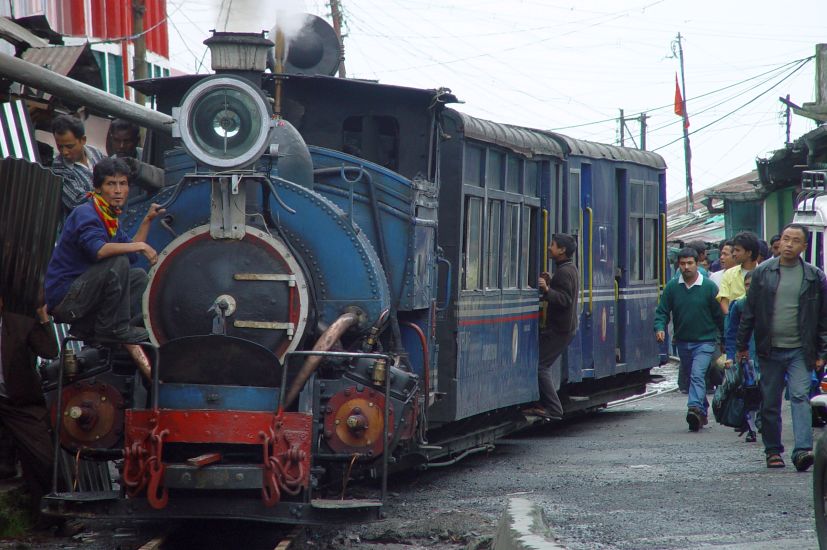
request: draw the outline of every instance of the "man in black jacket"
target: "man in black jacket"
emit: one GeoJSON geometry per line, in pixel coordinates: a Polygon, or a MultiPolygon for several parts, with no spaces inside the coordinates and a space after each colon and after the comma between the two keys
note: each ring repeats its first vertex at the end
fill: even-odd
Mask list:
{"type": "Polygon", "coordinates": [[[808,229],[800,224],[788,224],[781,235],[781,255],[759,265],[753,272],[736,339],[736,347],[739,359],[749,358],[748,343],[754,330],[756,352],[760,359],[762,402],[761,410],[762,426],[761,430],[766,456],[767,468],[784,468],[782,454],[784,450],[781,440],[781,405],[785,382],[789,391],[795,444],[791,458],[797,470],[805,471],[813,464],[811,414],[809,399],[811,370],[822,368],[827,358],[827,279],[820,269],[803,261],[801,255],[807,247],[808,229]]]}
{"type": "Polygon", "coordinates": [[[553,236],[549,251],[551,258],[556,262],[556,269],[552,277],[546,272],[541,274],[538,282],[541,301],[547,302],[546,323],[539,336],[539,355],[538,376],[540,395],[540,402],[523,411],[526,415],[541,416],[548,419],[562,419],[563,409],[556,390],[559,381],[555,379],[552,366],[573,339],[578,325],[577,302],[579,287],[579,273],[572,259],[576,251],[577,243],[571,235],[559,233],[553,236]]]}

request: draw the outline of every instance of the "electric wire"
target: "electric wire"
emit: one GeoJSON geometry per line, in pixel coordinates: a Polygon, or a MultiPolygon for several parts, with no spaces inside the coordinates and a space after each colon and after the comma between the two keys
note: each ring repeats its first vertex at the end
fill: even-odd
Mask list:
{"type": "MultiPolygon", "coordinates": [[[[785,76],[779,81],[774,84],[769,88],[762,92],[745,103],[714,120],[692,131],[688,132],[688,135],[692,135],[713,125],[723,120],[745,107],[749,105],[764,95],[775,89],[779,85],[791,77],[802,68],[806,65],[807,61],[804,61],[794,70],[785,76]]],[[[657,151],[682,140],[682,136],[663,145],[651,150],[652,151],[657,151]]]]}
{"type": "MultiPolygon", "coordinates": [[[[686,99],[686,102],[693,101],[733,88],[771,73],[776,73],[789,66],[805,61],[813,60],[816,56],[809,56],[784,63],[769,70],[731,84],[686,99]]],[[[616,122],[617,116],[612,118],[596,121],[572,125],[550,128],[549,131],[555,131],[583,127],[611,122],[616,122]]],[[[639,114],[647,114],[668,108],[674,108],[674,102],[647,109],[640,110],[639,114]]],[[[628,118],[635,118],[635,116],[631,116],[628,118]]]]}
{"type": "MultiPolygon", "coordinates": [[[[699,115],[717,108],[765,84],[778,77],[780,75],[773,75],[773,76],[762,81],[738,93],[709,106],[692,113],[691,116],[696,117],[699,115]]],[[[671,127],[677,124],[682,123],[682,119],[674,119],[674,120],[659,126],[649,129],[649,134],[655,133],[663,129],[671,127]]],[[[791,74],[792,74],[799,70],[800,66],[791,70],[791,74]]],[[[805,63],[809,60],[801,60],[801,63],[805,63]]]]}

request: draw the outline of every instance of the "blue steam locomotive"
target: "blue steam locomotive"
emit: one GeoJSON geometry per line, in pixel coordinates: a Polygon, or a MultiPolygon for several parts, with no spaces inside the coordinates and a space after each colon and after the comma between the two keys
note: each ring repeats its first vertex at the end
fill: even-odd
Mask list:
{"type": "Polygon", "coordinates": [[[540,317],[537,274],[554,269],[545,251],[554,232],[571,233],[579,243],[576,261],[582,277],[577,336],[555,367],[566,414],[597,409],[610,401],[642,392],[659,355],[650,320],[665,279],[665,163],[654,153],[577,140],[556,133],[479,120],[447,106],[457,100],[448,89],[425,90],[319,75],[319,67],[340,55],[323,40],[293,43],[285,65],[265,73],[266,58],[273,45],[260,34],[217,33],[208,40],[216,74],[161,78],[132,83],[172,117],[148,134],[142,160],[164,168],[165,186],[156,192],[133,192],[121,223],[134,232],[152,202],[163,204],[167,212],[147,240],[160,253],[143,300],[143,317],[152,339],[143,376],[119,348],[87,347],[60,363],[46,380],[58,393],[54,408],[59,443],[78,462],[68,470],[77,490],[47,495],[42,506],[48,513],[116,517],[214,517],[297,523],[352,521],[380,514],[388,470],[419,465],[444,465],[489,446],[496,438],[528,425],[519,408],[538,399],[537,370],[540,317]],[[347,498],[340,482],[332,492],[327,480],[346,480],[359,474],[382,479],[379,498],[347,498]],[[107,460],[119,469],[114,484],[99,481],[107,473],[93,467],[107,460]]]}

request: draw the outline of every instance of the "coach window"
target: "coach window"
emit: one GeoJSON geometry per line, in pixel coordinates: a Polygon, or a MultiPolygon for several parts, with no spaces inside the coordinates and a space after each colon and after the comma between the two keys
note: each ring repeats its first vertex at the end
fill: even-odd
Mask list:
{"type": "Polygon", "coordinates": [[[486,177],[488,189],[502,190],[504,187],[504,154],[489,148],[488,155],[486,177]]]}
{"type": "Polygon", "coordinates": [[[488,218],[487,257],[486,288],[495,289],[500,287],[500,262],[501,252],[500,247],[502,226],[501,222],[502,214],[502,201],[496,200],[489,200],[488,218]]]}
{"type": "MultiPolygon", "coordinates": [[[[580,230],[580,218],[581,214],[580,203],[581,173],[579,169],[574,169],[570,171],[568,186],[566,192],[566,208],[567,212],[566,217],[566,232],[575,237],[578,246],[578,250],[582,250],[579,236],[580,230]]],[[[574,261],[579,267],[579,259],[580,255],[575,255],[574,261]]]]}
{"type": "Polygon", "coordinates": [[[639,281],[643,281],[645,250],[644,245],[645,237],[644,223],[645,215],[645,196],[644,183],[632,181],[630,184],[630,192],[629,239],[629,277],[632,282],[639,281]]]}
{"type": "Polygon", "coordinates": [[[506,184],[506,191],[513,193],[522,193],[522,188],[521,182],[522,178],[522,160],[514,155],[509,154],[507,157],[506,184]]]}
{"type": "Polygon", "coordinates": [[[483,198],[470,196],[466,198],[465,213],[465,225],[463,249],[464,261],[464,279],[463,290],[475,290],[480,289],[481,275],[482,213],[483,198]]]}
{"type": "Polygon", "coordinates": [[[518,284],[519,252],[520,252],[519,244],[520,232],[519,228],[520,204],[507,203],[506,207],[504,227],[503,248],[502,288],[516,288],[518,284]]]}
{"type": "Polygon", "coordinates": [[[529,206],[522,206],[522,222],[521,253],[520,257],[521,261],[521,288],[535,288],[536,275],[541,271],[538,267],[537,250],[537,209],[529,206]]]}
{"type": "Polygon", "coordinates": [[[656,282],[658,275],[658,194],[659,189],[656,182],[645,182],[644,229],[645,234],[644,243],[644,259],[645,265],[644,274],[646,282],[656,282]]]}
{"type": "Polygon", "coordinates": [[[463,175],[463,183],[483,187],[484,185],[484,171],[485,149],[474,145],[466,144],[465,149],[463,175]]]}
{"type": "Polygon", "coordinates": [[[528,196],[535,197],[538,195],[539,183],[539,163],[535,161],[525,161],[524,165],[525,175],[525,185],[524,194],[528,196]]]}

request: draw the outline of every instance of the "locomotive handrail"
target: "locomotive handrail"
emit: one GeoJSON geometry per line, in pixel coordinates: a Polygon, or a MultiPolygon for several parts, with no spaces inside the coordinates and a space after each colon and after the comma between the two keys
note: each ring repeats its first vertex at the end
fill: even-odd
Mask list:
{"type": "Polygon", "coordinates": [[[589,240],[588,269],[589,274],[588,278],[589,292],[589,313],[591,316],[593,309],[593,258],[594,254],[593,233],[593,209],[587,206],[585,209],[589,215],[589,231],[588,236],[589,240]]]}
{"type": "MultiPolygon", "coordinates": [[[[446,282],[446,290],[445,301],[443,307],[437,304],[436,307],[437,312],[441,312],[447,309],[450,303],[450,299],[452,290],[452,263],[448,259],[441,255],[437,255],[437,263],[443,263],[447,265],[446,282]]],[[[437,287],[438,285],[438,272],[437,274],[437,287]]],[[[438,297],[438,290],[437,292],[437,299],[438,297]]]]}

